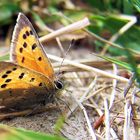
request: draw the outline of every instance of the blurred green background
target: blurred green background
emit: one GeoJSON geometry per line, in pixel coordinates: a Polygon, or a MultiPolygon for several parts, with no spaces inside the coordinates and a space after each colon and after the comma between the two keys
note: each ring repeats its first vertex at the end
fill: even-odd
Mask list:
{"type": "MultiPolygon", "coordinates": [[[[7,0],[1,0],[0,3],[0,41],[4,41],[7,46],[9,46],[12,33],[16,20],[17,16],[19,12],[24,12],[31,21],[40,36],[47,34],[48,32],[43,30],[44,26],[46,25],[51,28],[54,29],[60,28],[60,25],[63,26],[70,24],[70,21],[76,21],[86,16],[90,19],[91,24],[88,28],[89,31],[98,35],[108,40],[113,35],[119,31],[119,29],[123,27],[129,20],[120,18],[120,15],[126,15],[135,16],[137,19],[137,23],[129,29],[123,34],[118,37],[115,42],[119,45],[134,49],[138,51],[140,50],[139,46],[140,42],[139,35],[140,37],[139,16],[139,10],[140,4],[139,0],[129,0],[131,1],[125,0],[99,0],[101,1],[93,0],[75,0],[77,1],[71,0],[23,0],[25,1],[19,0],[11,0],[10,2],[7,0]]],[[[88,40],[88,43],[94,50],[99,51],[104,48],[104,43],[97,40],[88,40]]],[[[117,51],[118,49],[113,47],[109,47],[108,51],[114,55],[119,55],[125,53],[122,51],[117,51]]]]}
{"type": "MultiPolygon", "coordinates": [[[[108,40],[114,35],[119,32],[120,29],[130,21],[125,18],[121,18],[122,15],[132,16],[136,18],[137,22],[130,28],[124,33],[119,35],[114,42],[121,46],[123,48],[128,48],[135,51],[139,54],[140,50],[139,43],[140,45],[140,1],[138,0],[10,0],[12,1],[6,0],[1,0],[0,3],[0,55],[2,55],[1,51],[5,48],[9,48],[10,45],[12,32],[16,22],[17,16],[19,12],[23,12],[30,20],[38,33],[40,37],[49,33],[47,30],[44,30],[46,26],[50,28],[55,30],[63,26],[65,26],[71,23],[79,20],[87,16],[92,24],[86,28],[89,32],[94,34],[104,39],[108,40]]],[[[82,40],[77,38],[76,42],[80,43],[79,48],[82,46],[89,48],[93,51],[100,53],[104,50],[106,43],[96,38],[92,39],[82,38],[82,40]]],[[[129,59],[131,56],[122,49],[112,46],[108,46],[106,52],[114,56],[127,55],[129,59]]],[[[19,135],[23,138],[30,135],[32,140],[33,139],[38,136],[32,132],[29,133],[24,130],[11,129],[18,133],[15,137],[19,135]]],[[[6,126],[0,126],[4,130],[4,136],[6,131],[10,134],[11,128],[4,127],[6,126]]],[[[44,133],[39,137],[44,139],[44,133]]],[[[55,135],[52,139],[56,139],[55,135]]],[[[8,57],[3,58],[7,59],[8,57]]],[[[132,61],[132,65],[134,64],[132,61]]]]}

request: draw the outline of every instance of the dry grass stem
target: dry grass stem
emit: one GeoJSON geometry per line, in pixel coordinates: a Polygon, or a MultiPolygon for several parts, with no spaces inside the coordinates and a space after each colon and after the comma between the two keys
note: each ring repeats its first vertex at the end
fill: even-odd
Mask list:
{"type": "Polygon", "coordinates": [[[66,34],[74,31],[79,30],[89,25],[90,23],[88,19],[89,18],[85,18],[81,20],[67,26],[57,30],[49,34],[39,38],[40,42],[43,42],[57,37],[63,34],[66,34]]]}
{"type": "Polygon", "coordinates": [[[84,100],[87,100],[94,96],[98,94],[102,91],[106,89],[112,87],[108,85],[106,86],[104,86],[97,90],[91,94],[90,94],[87,96],[86,97],[84,100]]]}
{"type": "Polygon", "coordinates": [[[97,75],[88,87],[87,89],[83,95],[80,99],[79,102],[82,103],[90,92],[92,91],[97,81],[97,75]]]}
{"type": "Polygon", "coordinates": [[[119,31],[119,34],[123,34],[124,33],[129,29],[137,22],[137,18],[134,16],[124,15],[120,15],[120,18],[123,19],[129,20],[129,22],[122,27],[119,31]]]}
{"type": "MultiPolygon", "coordinates": [[[[116,79],[123,82],[128,82],[128,79],[124,78],[125,77],[118,76],[102,70],[92,67],[82,64],[78,63],[77,62],[66,59],[65,58],[64,63],[80,68],[83,69],[87,71],[95,72],[96,74],[103,75],[110,78],[116,79]]],[[[48,57],[53,60],[61,62],[63,61],[63,58],[59,57],[49,54],[48,53],[48,57]]]]}
{"type": "Polygon", "coordinates": [[[104,115],[103,114],[102,110],[101,110],[96,102],[91,98],[88,100],[92,103],[93,107],[94,105],[97,112],[99,115],[100,116],[104,115]]]}
{"type": "Polygon", "coordinates": [[[132,104],[136,104],[135,103],[136,95],[135,97],[137,89],[138,88],[134,87],[132,92],[132,96],[131,100],[132,104]]]}
{"type": "Polygon", "coordinates": [[[77,102],[79,106],[83,112],[88,126],[88,130],[92,138],[92,140],[96,140],[97,139],[94,131],[91,124],[88,116],[86,110],[82,104],[78,101],[77,102]]]}
{"type": "Polygon", "coordinates": [[[125,118],[124,123],[123,135],[123,139],[125,140],[129,140],[130,136],[129,138],[130,134],[130,129],[131,117],[131,113],[132,109],[131,106],[130,101],[126,101],[126,102],[124,110],[124,114],[125,118]]]}
{"type": "Polygon", "coordinates": [[[72,72],[71,74],[72,74],[77,82],[78,85],[79,83],[79,86],[83,86],[83,84],[81,80],[76,72],[72,72]]]}
{"type": "Polygon", "coordinates": [[[133,82],[134,84],[135,74],[133,72],[129,80],[127,85],[126,86],[124,90],[124,96],[125,98],[128,92],[132,86],[133,82]]]}
{"type": "MultiPolygon", "coordinates": [[[[99,57],[97,58],[98,57],[94,58],[90,59],[91,58],[87,59],[77,59],[73,61],[75,61],[79,63],[80,63],[91,66],[98,67],[96,68],[108,69],[112,68],[112,63],[104,60],[99,59],[99,57]]],[[[56,62],[52,64],[54,65],[53,66],[57,68],[58,67],[60,66],[60,63],[56,62]]],[[[68,69],[71,68],[69,65],[65,64],[63,64],[62,69],[64,67],[68,67],[68,69]]]]}
{"type": "Polygon", "coordinates": [[[119,139],[115,131],[111,128],[110,127],[110,132],[113,138],[113,140],[119,140],[119,139]]]}
{"type": "Polygon", "coordinates": [[[105,135],[106,140],[110,140],[110,117],[109,108],[108,104],[107,99],[104,99],[105,115],[105,129],[106,127],[105,131],[106,131],[105,133],[106,137],[105,135]]]}
{"type": "MultiPolygon", "coordinates": [[[[94,131],[91,124],[88,116],[86,110],[82,104],[71,94],[71,96],[76,103],[77,104],[75,105],[73,109],[71,109],[72,112],[73,110],[74,109],[75,110],[75,106],[77,107],[78,106],[79,106],[81,110],[82,110],[86,120],[88,127],[88,131],[92,138],[92,140],[96,140],[97,139],[94,131]]],[[[68,112],[67,117],[68,118],[71,114],[68,112]]]]}
{"type": "MultiPolygon", "coordinates": [[[[95,77],[95,78],[91,83],[83,95],[79,100],[80,103],[82,103],[87,95],[88,93],[89,95],[89,93],[93,88],[96,83],[97,77],[95,77]]],[[[72,109],[72,113],[73,112],[77,109],[78,105],[79,104],[76,104],[72,107],[71,111],[72,109]]],[[[68,118],[71,114],[71,112],[68,112],[67,116],[68,118]]]]}
{"type": "MultiPolygon", "coordinates": [[[[115,97],[116,93],[117,81],[116,79],[113,79],[113,87],[110,99],[110,103],[109,108],[110,110],[111,108],[113,105],[113,104],[115,97]]],[[[116,76],[117,74],[117,67],[114,63],[113,65],[113,70],[114,70],[113,72],[116,76]]]]}

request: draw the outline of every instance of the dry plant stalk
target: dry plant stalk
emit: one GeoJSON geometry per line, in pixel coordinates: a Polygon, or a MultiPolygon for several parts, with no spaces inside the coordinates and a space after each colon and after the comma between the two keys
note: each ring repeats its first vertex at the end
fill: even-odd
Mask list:
{"type": "Polygon", "coordinates": [[[128,140],[130,137],[130,128],[131,118],[131,114],[132,108],[130,102],[131,101],[126,101],[125,107],[124,110],[124,114],[125,118],[124,123],[123,135],[123,139],[126,140],[128,140]]]}
{"type": "MultiPolygon", "coordinates": [[[[118,76],[114,74],[101,70],[96,68],[85,65],[77,62],[66,59],[64,61],[64,64],[68,64],[74,66],[85,70],[86,71],[94,72],[101,75],[111,78],[116,79],[119,81],[126,82],[128,82],[128,79],[124,78],[125,77],[118,76]]],[[[63,60],[63,58],[49,54],[48,53],[48,57],[53,60],[60,62],[62,62],[63,60]]]]}
{"type": "Polygon", "coordinates": [[[79,30],[89,25],[90,23],[88,19],[89,18],[85,18],[81,20],[67,26],[52,32],[52,33],[49,34],[39,38],[40,42],[44,42],[44,41],[52,39],[59,36],[63,34],[69,33],[74,31],[79,30]]]}
{"type": "Polygon", "coordinates": [[[108,103],[107,99],[104,99],[104,103],[105,113],[105,121],[104,119],[105,123],[105,131],[106,131],[105,133],[106,137],[105,135],[106,139],[106,140],[110,140],[110,115],[108,103]]]}

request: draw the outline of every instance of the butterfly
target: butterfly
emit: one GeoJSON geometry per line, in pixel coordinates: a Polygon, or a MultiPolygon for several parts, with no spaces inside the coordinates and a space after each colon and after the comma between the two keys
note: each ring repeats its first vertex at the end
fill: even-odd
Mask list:
{"type": "Polygon", "coordinates": [[[23,110],[33,108],[37,105],[40,104],[49,103],[53,101],[55,96],[59,90],[63,88],[63,84],[62,83],[55,75],[52,65],[45,52],[42,45],[39,41],[39,39],[36,32],[31,23],[28,19],[23,13],[19,13],[17,20],[17,22],[13,32],[11,44],[10,49],[10,58],[11,62],[5,62],[1,61],[0,64],[0,106],[1,110],[23,110]]]}

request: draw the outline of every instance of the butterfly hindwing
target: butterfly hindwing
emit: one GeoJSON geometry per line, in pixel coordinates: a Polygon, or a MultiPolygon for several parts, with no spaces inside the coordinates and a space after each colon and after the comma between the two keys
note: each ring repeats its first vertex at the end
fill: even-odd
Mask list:
{"type": "Polygon", "coordinates": [[[43,48],[33,27],[27,17],[21,13],[20,13],[17,20],[17,24],[16,25],[13,33],[11,46],[10,57],[11,60],[21,66],[34,70],[43,74],[49,78],[53,81],[54,79],[54,72],[51,64],[43,48]]]}
{"type": "Polygon", "coordinates": [[[6,106],[6,108],[25,108],[33,105],[43,101],[44,100],[51,99],[47,97],[50,97],[52,94],[53,96],[54,89],[53,84],[50,80],[50,79],[41,74],[28,69],[18,65],[8,62],[0,62],[0,106],[6,106]]]}

